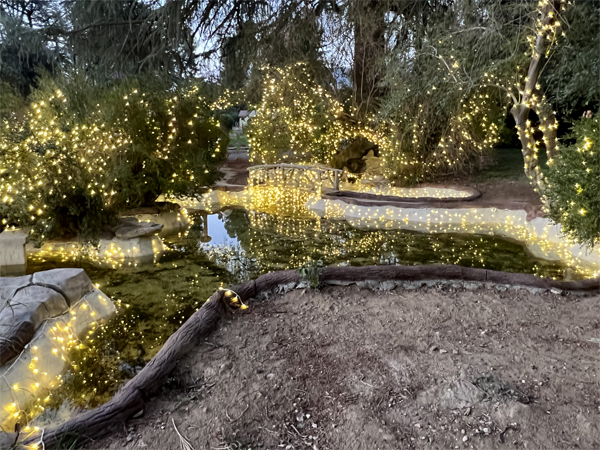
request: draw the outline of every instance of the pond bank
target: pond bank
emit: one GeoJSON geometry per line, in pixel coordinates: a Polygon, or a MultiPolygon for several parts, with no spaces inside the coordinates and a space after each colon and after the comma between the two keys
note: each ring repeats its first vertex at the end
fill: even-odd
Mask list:
{"type": "Polygon", "coordinates": [[[248,314],[238,315],[227,321],[205,342],[179,363],[177,375],[156,399],[147,405],[143,416],[132,420],[112,436],[87,447],[113,449],[131,447],[178,449],[180,443],[171,421],[195,448],[321,448],[479,448],[595,448],[600,446],[598,424],[600,420],[597,371],[598,325],[595,314],[599,296],[578,297],[537,294],[522,290],[508,292],[436,285],[413,290],[400,287],[392,291],[373,291],[351,287],[325,287],[321,292],[299,289],[254,305],[248,314]]]}

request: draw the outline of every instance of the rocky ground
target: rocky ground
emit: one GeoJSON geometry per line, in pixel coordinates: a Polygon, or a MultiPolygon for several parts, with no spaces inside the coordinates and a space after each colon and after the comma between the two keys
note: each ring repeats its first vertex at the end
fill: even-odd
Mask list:
{"type": "Polygon", "coordinates": [[[175,375],[139,418],[133,419],[104,440],[89,444],[90,449],[181,449],[180,432],[195,450],[206,449],[579,449],[600,448],[600,337],[599,296],[536,294],[524,290],[466,289],[458,287],[423,287],[415,290],[371,291],[352,287],[327,287],[320,291],[299,290],[251,305],[250,309],[222,322],[217,332],[180,362],[175,375]]]}

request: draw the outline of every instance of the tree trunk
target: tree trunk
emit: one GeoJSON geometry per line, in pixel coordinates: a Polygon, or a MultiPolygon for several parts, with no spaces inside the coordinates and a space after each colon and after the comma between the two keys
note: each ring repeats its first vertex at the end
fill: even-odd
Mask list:
{"type": "Polygon", "coordinates": [[[386,44],[385,35],[385,19],[386,7],[385,2],[380,2],[376,0],[356,0],[354,14],[354,50],[353,75],[354,99],[359,119],[363,119],[379,105],[379,101],[384,92],[380,84],[384,74],[384,61],[386,44]]]}
{"type": "Polygon", "coordinates": [[[557,153],[556,131],[557,125],[553,112],[543,98],[543,94],[537,86],[542,67],[551,43],[548,38],[554,33],[554,29],[558,22],[557,17],[561,9],[562,0],[547,0],[542,4],[540,27],[537,34],[534,49],[520,103],[514,105],[511,110],[522,146],[525,173],[538,190],[543,189],[544,185],[543,176],[538,166],[537,144],[533,136],[534,130],[530,127],[529,114],[531,110],[536,111],[540,119],[540,127],[543,133],[549,164],[557,153]]]}

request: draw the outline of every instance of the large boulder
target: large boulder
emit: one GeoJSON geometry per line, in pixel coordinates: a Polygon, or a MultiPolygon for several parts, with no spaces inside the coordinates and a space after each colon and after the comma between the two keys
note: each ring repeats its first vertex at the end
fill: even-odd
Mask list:
{"type": "Polygon", "coordinates": [[[26,272],[26,263],[27,261],[25,247],[27,234],[20,230],[6,230],[0,233],[0,276],[10,276],[21,275],[26,272]]]}
{"type": "Polygon", "coordinates": [[[163,229],[163,225],[152,222],[140,222],[136,217],[125,217],[120,219],[119,223],[115,229],[115,236],[120,239],[128,240],[143,237],[147,237],[152,236],[158,233],[163,229]]]}
{"type": "Polygon", "coordinates": [[[11,360],[20,353],[31,340],[36,332],[43,322],[68,312],[69,308],[95,289],[93,284],[83,269],[56,269],[15,278],[0,278],[0,366],[11,360]]]}
{"type": "Polygon", "coordinates": [[[72,305],[86,294],[94,289],[92,282],[83,269],[54,269],[49,271],[38,272],[33,275],[32,282],[33,284],[50,288],[55,290],[63,295],[67,301],[69,305],[72,305]]]}
{"type": "Polygon", "coordinates": [[[30,285],[19,290],[6,304],[0,312],[0,366],[17,356],[31,340],[39,326],[47,319],[64,314],[68,309],[67,300],[55,290],[40,286],[30,285]]]}

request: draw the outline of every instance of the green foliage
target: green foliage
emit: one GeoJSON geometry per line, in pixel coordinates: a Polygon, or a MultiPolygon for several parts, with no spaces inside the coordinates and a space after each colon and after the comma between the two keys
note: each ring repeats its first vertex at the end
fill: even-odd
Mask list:
{"type": "Polygon", "coordinates": [[[554,221],[561,224],[563,232],[571,238],[586,246],[593,247],[600,239],[600,122],[598,114],[593,118],[586,118],[574,123],[571,137],[576,139],[576,144],[560,148],[558,158],[550,166],[547,176],[547,185],[544,192],[549,201],[549,207],[548,216],[554,221]]]}
{"type": "MultiPolygon", "coordinates": [[[[519,28],[527,22],[531,6],[494,2],[476,2],[457,0],[447,10],[430,12],[427,22],[416,20],[398,22],[392,29],[398,42],[389,59],[385,84],[387,92],[381,111],[382,116],[395,124],[393,151],[388,164],[393,172],[389,175],[403,185],[473,171],[480,168],[482,160],[486,160],[499,137],[499,129],[506,114],[506,85],[513,85],[508,76],[514,76],[517,66],[523,62],[523,53],[527,48],[525,40],[519,28]]],[[[502,137],[510,141],[511,135],[505,132],[502,137]]]]}
{"type": "Polygon", "coordinates": [[[594,109],[600,102],[600,33],[596,32],[600,18],[600,3],[596,1],[577,1],[564,12],[564,19],[568,25],[563,27],[565,36],[557,46],[542,74],[541,83],[548,95],[549,99],[561,115],[581,114],[581,110],[594,109]]]}
{"type": "Polygon", "coordinates": [[[152,204],[160,194],[175,196],[192,196],[202,194],[219,176],[216,166],[226,157],[227,135],[222,131],[197,85],[173,86],[159,79],[133,79],[121,81],[105,87],[92,84],[74,74],[69,78],[52,79],[47,76],[42,77],[38,88],[32,94],[26,115],[21,121],[3,122],[4,132],[0,138],[0,212],[4,224],[31,228],[40,239],[74,233],[86,239],[95,238],[105,225],[122,209],[152,204]]]}
{"type": "Polygon", "coordinates": [[[297,272],[301,274],[302,278],[309,283],[309,285],[312,289],[316,289],[320,283],[320,275],[323,264],[323,260],[314,260],[309,258],[302,266],[297,269],[297,272]]]}
{"type": "Polygon", "coordinates": [[[342,138],[342,127],[337,117],[341,114],[341,106],[315,82],[306,65],[298,63],[285,69],[274,69],[265,77],[262,101],[247,130],[251,151],[251,160],[265,163],[286,162],[299,162],[328,163],[342,138]]]}
{"type": "Polygon", "coordinates": [[[219,115],[219,121],[221,126],[224,130],[228,132],[231,131],[235,123],[235,117],[231,114],[224,114],[226,113],[219,115]]]}

